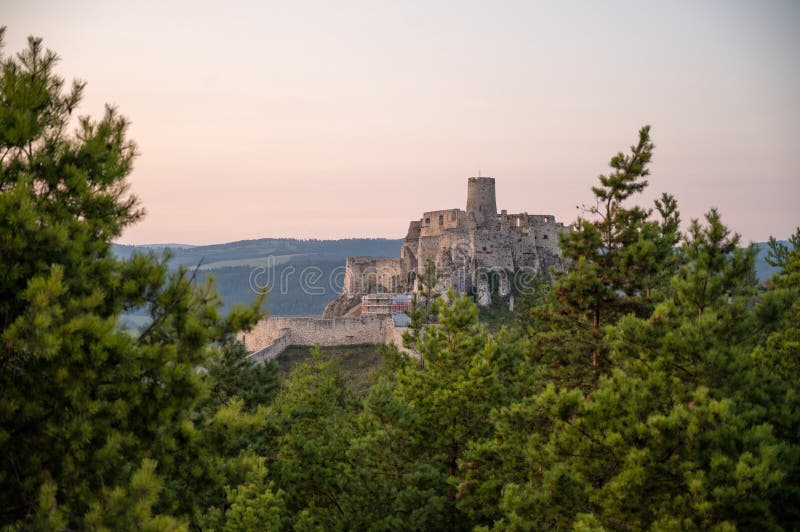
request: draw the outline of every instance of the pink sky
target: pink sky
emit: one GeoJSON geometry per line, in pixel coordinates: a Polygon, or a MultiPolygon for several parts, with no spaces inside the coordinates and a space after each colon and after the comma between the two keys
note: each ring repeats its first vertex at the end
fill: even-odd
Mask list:
{"type": "Polygon", "coordinates": [[[677,195],[684,220],[700,216],[711,206],[719,207],[727,224],[748,240],[763,241],[771,234],[785,239],[800,222],[800,97],[800,2],[712,1],[640,2],[120,2],[0,1],[0,24],[8,25],[5,54],[22,50],[27,35],[39,36],[62,57],[60,73],[89,81],[80,113],[100,116],[104,102],[115,104],[132,122],[131,133],[142,153],[129,180],[149,215],[124,233],[121,243],[175,242],[197,244],[265,237],[335,238],[346,237],[403,237],[409,221],[427,210],[465,206],[467,178],[480,172],[497,178],[498,207],[513,212],[548,213],[567,223],[577,217],[576,205],[591,201],[590,188],[613,154],[634,142],[638,128],[649,122],[656,147],[647,202],[665,190],[677,195]]]}

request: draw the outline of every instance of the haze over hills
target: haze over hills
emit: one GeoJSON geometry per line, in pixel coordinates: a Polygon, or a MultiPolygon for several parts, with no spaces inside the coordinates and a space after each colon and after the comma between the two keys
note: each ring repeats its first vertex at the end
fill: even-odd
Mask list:
{"type": "MultiPolygon", "coordinates": [[[[338,295],[343,279],[345,258],[349,256],[373,256],[398,257],[402,239],[355,238],[336,240],[265,238],[201,246],[179,244],[123,245],[113,244],[114,253],[121,258],[128,258],[134,253],[171,253],[170,265],[175,268],[182,266],[191,269],[198,267],[198,282],[204,282],[207,275],[213,275],[226,312],[234,303],[249,303],[260,288],[269,285],[271,289],[264,306],[273,315],[320,315],[327,304],[338,295]]],[[[765,262],[767,243],[756,243],[759,250],[756,265],[758,277],[763,283],[775,270],[765,262]]],[[[131,317],[132,324],[142,320],[131,317]]]]}
{"type": "Polygon", "coordinates": [[[336,240],[307,240],[283,238],[266,238],[211,245],[197,246],[174,244],[141,245],[137,246],[113,244],[114,253],[121,258],[128,258],[135,253],[171,253],[170,266],[175,268],[182,266],[191,269],[198,267],[197,282],[204,282],[207,275],[213,275],[226,312],[234,303],[249,303],[264,286],[271,287],[264,306],[273,315],[320,315],[326,304],[337,296],[341,288],[346,257],[363,255],[393,257],[399,256],[401,239],[356,238],[336,240]]]}
{"type": "Polygon", "coordinates": [[[358,238],[331,240],[278,238],[264,238],[253,240],[245,240],[226,243],[200,246],[180,244],[125,245],[113,244],[115,253],[120,257],[128,257],[136,251],[159,250],[169,249],[174,254],[170,264],[192,267],[199,265],[204,269],[212,269],[230,265],[231,261],[237,261],[258,263],[269,255],[277,259],[283,257],[297,258],[302,256],[312,260],[342,260],[346,257],[377,253],[381,256],[399,256],[401,239],[358,238]]]}

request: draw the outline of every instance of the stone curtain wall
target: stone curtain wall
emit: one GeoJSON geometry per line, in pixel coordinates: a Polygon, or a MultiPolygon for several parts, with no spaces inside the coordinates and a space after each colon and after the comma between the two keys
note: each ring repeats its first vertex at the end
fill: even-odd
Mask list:
{"type": "Polygon", "coordinates": [[[323,318],[313,317],[309,318],[281,317],[271,318],[278,322],[278,327],[291,329],[291,340],[293,345],[320,345],[324,346],[366,344],[376,344],[384,342],[391,324],[391,317],[365,315],[351,318],[323,318]]]}
{"type": "Polygon", "coordinates": [[[289,345],[326,346],[393,343],[397,336],[392,318],[388,316],[363,315],[359,317],[322,318],[318,317],[270,317],[261,321],[249,332],[239,333],[238,339],[244,343],[246,350],[253,352],[259,361],[275,357],[289,345]]]}
{"type": "Polygon", "coordinates": [[[272,323],[269,318],[260,320],[251,331],[237,333],[236,337],[239,342],[243,343],[246,349],[251,352],[254,352],[262,349],[269,345],[285,333],[281,328],[277,326],[277,322],[272,321],[272,323]]]}
{"type": "Polygon", "coordinates": [[[277,338],[263,348],[251,354],[250,357],[257,362],[264,362],[272,359],[276,357],[286,349],[291,343],[291,331],[287,329],[284,329],[277,338]]]}

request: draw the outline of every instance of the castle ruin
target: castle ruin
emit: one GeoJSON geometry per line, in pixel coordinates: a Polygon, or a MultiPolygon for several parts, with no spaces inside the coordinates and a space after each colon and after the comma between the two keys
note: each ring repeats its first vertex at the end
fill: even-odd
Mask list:
{"type": "Polygon", "coordinates": [[[497,213],[494,177],[470,177],[468,181],[466,209],[449,209],[424,212],[421,218],[410,222],[407,234],[403,241],[399,258],[350,257],[346,261],[345,283],[340,295],[326,307],[323,317],[356,315],[363,296],[376,293],[413,293],[419,290],[419,274],[424,273],[428,263],[433,262],[440,277],[436,290],[443,293],[452,288],[457,292],[473,295],[480,307],[492,304],[493,293],[490,276],[498,280],[495,295],[501,297],[512,295],[512,280],[516,272],[522,271],[532,274],[539,272],[549,273],[551,267],[563,268],[558,245],[558,234],[570,229],[551,215],[508,214],[505,209],[497,213]]]}
{"type": "Polygon", "coordinates": [[[249,332],[239,332],[238,338],[252,354],[254,360],[263,361],[277,357],[288,345],[352,345],[364,343],[393,343],[402,349],[402,335],[409,323],[408,317],[404,312],[411,303],[410,295],[420,290],[419,275],[425,272],[428,264],[433,262],[440,277],[434,289],[443,293],[450,289],[474,296],[480,306],[489,306],[494,297],[513,297],[513,281],[519,271],[531,274],[542,272],[548,275],[551,268],[563,268],[558,241],[559,234],[570,230],[551,215],[508,214],[505,210],[497,213],[494,178],[489,177],[473,177],[468,180],[466,210],[452,209],[424,212],[420,220],[411,221],[398,258],[350,257],[346,259],[345,281],[340,295],[326,307],[322,317],[284,317],[272,316],[261,321],[249,332]]]}

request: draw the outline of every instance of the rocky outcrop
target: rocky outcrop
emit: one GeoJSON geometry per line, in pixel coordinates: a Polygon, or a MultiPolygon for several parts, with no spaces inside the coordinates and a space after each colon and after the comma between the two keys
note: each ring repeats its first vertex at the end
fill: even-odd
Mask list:
{"type": "Polygon", "coordinates": [[[326,305],[322,315],[323,318],[331,318],[339,316],[343,316],[349,312],[355,307],[361,305],[361,294],[351,295],[343,292],[335,299],[326,305]]]}

